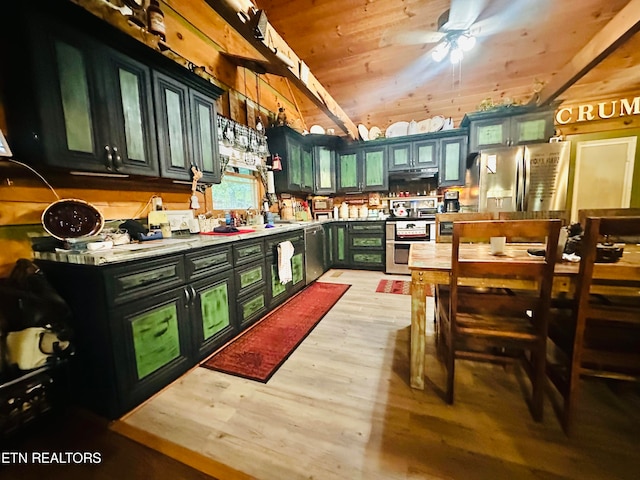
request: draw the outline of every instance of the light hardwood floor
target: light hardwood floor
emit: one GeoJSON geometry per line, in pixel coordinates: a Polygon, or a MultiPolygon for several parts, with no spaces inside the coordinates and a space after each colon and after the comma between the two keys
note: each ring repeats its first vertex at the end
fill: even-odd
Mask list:
{"type": "Polygon", "coordinates": [[[561,479],[635,479],[639,477],[640,396],[637,389],[622,389],[614,393],[605,383],[585,382],[576,434],[568,440],[547,400],[544,423],[534,423],[525,402],[526,383],[518,370],[482,363],[458,361],[455,404],[450,406],[442,401],[443,372],[434,356],[433,342],[429,340],[426,364],[427,386],[423,392],[409,388],[409,361],[410,295],[374,293],[380,278],[410,279],[405,276],[386,276],[380,273],[346,270],[330,270],[319,281],[346,283],[353,285],[266,385],[197,367],[147,403],[113,425],[113,429],[218,478],[297,479],[561,479]]]}

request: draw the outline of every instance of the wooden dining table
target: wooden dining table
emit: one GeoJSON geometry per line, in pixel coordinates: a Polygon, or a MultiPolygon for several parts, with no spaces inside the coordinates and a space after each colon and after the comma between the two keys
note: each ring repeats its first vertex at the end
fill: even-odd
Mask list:
{"type": "MultiPolygon", "coordinates": [[[[408,264],[411,274],[411,293],[412,299],[411,316],[410,367],[410,386],[417,389],[424,389],[424,371],[426,338],[426,318],[427,290],[429,285],[449,284],[451,273],[451,257],[452,243],[419,242],[411,244],[408,264]]],[[[640,245],[626,244],[621,259],[615,263],[598,263],[594,269],[594,278],[606,280],[640,280],[640,245]]],[[[460,257],[470,260],[508,262],[531,257],[527,250],[533,248],[540,248],[540,244],[508,243],[505,249],[505,254],[500,256],[491,255],[489,244],[469,244],[461,245],[460,257]]],[[[554,270],[553,295],[573,294],[579,269],[579,262],[558,261],[554,270]]],[[[515,278],[506,282],[502,278],[498,284],[490,278],[486,278],[479,284],[470,285],[480,287],[513,288],[523,287],[524,280],[515,278]]],[[[599,293],[610,293],[619,287],[603,286],[599,293]]]]}

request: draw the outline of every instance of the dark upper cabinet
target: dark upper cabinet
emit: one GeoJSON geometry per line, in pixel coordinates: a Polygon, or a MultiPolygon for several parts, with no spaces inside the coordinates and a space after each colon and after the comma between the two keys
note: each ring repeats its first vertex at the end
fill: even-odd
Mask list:
{"type": "Polygon", "coordinates": [[[468,138],[467,134],[453,137],[440,139],[439,149],[438,184],[441,187],[458,186],[463,186],[465,182],[466,163],[468,138]]]}
{"type": "Polygon", "coordinates": [[[33,83],[18,76],[10,76],[8,90],[14,99],[8,101],[8,115],[10,123],[15,122],[17,134],[16,153],[55,167],[94,172],[151,175],[158,175],[158,169],[150,69],[140,62],[96,42],[81,33],[52,22],[44,21],[35,14],[26,31],[31,54],[30,78],[33,83]],[[11,102],[29,98],[24,108],[13,106],[11,102]],[[32,92],[26,91],[20,96],[21,89],[33,88],[32,92]]]}
{"type": "Polygon", "coordinates": [[[308,193],[312,192],[314,188],[314,180],[313,157],[311,146],[305,142],[304,137],[289,127],[277,127],[269,129],[266,133],[270,153],[274,156],[278,154],[281,158],[282,170],[274,172],[274,181],[277,192],[308,193]]]}
{"type": "Polygon", "coordinates": [[[162,175],[170,178],[190,180],[189,171],[192,161],[191,134],[191,122],[189,116],[189,96],[188,87],[168,76],[154,71],[154,85],[157,109],[157,119],[159,139],[159,151],[162,175]]]}
{"type": "Polygon", "coordinates": [[[313,158],[315,169],[315,194],[324,195],[334,194],[336,191],[336,186],[335,151],[329,147],[320,145],[313,146],[313,158]]]}
{"type": "Polygon", "coordinates": [[[484,112],[478,112],[466,115],[460,125],[469,127],[469,151],[474,152],[488,148],[517,145],[532,143],[546,142],[554,134],[554,109],[542,109],[532,110],[526,107],[510,107],[484,112]]]}
{"type": "Polygon", "coordinates": [[[48,2],[36,0],[37,9],[13,1],[5,13],[25,27],[11,32],[3,31],[2,44],[19,45],[23,48],[6,48],[6,62],[25,66],[3,72],[6,101],[6,115],[15,156],[45,165],[74,171],[150,176],[192,180],[191,165],[195,164],[204,174],[202,181],[216,183],[220,181],[215,100],[222,90],[71,2],[48,2]]]}
{"type": "Polygon", "coordinates": [[[181,180],[192,180],[192,165],[203,171],[202,182],[220,183],[221,174],[217,143],[216,111],[215,100],[191,88],[182,81],[159,72],[153,72],[157,111],[156,114],[158,129],[161,176],[181,180]]]}
{"type": "Polygon", "coordinates": [[[191,119],[193,146],[194,162],[203,173],[202,182],[221,183],[221,173],[220,160],[218,148],[217,125],[217,116],[216,101],[213,97],[192,89],[191,88],[190,93],[191,119]]]}
{"type": "Polygon", "coordinates": [[[388,188],[387,146],[385,143],[373,146],[364,146],[352,147],[339,151],[337,155],[337,191],[345,193],[350,192],[383,191],[388,188]]]}

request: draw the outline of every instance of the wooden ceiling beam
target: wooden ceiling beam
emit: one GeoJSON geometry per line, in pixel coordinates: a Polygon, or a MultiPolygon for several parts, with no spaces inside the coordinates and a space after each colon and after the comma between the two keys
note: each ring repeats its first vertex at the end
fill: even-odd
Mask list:
{"type": "Polygon", "coordinates": [[[247,12],[244,8],[240,8],[240,15],[237,6],[243,3],[237,0],[230,1],[206,0],[207,4],[217,13],[269,62],[271,69],[287,79],[304,95],[308,98],[321,110],[345,133],[354,139],[358,137],[357,127],[301,60],[269,23],[264,26],[266,33],[263,39],[257,38],[253,23],[252,12],[247,12]]]}
{"type": "Polygon", "coordinates": [[[537,97],[533,97],[532,101],[538,106],[548,106],[563,93],[637,32],[640,30],[640,0],[632,0],[599,31],[543,88],[537,97]]]}

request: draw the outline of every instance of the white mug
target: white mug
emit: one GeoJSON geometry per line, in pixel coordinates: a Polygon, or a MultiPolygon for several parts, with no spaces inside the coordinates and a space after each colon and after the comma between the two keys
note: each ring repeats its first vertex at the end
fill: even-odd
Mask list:
{"type": "Polygon", "coordinates": [[[500,236],[498,237],[491,237],[490,239],[491,255],[501,255],[504,253],[504,249],[506,241],[506,236],[500,236]]]}

